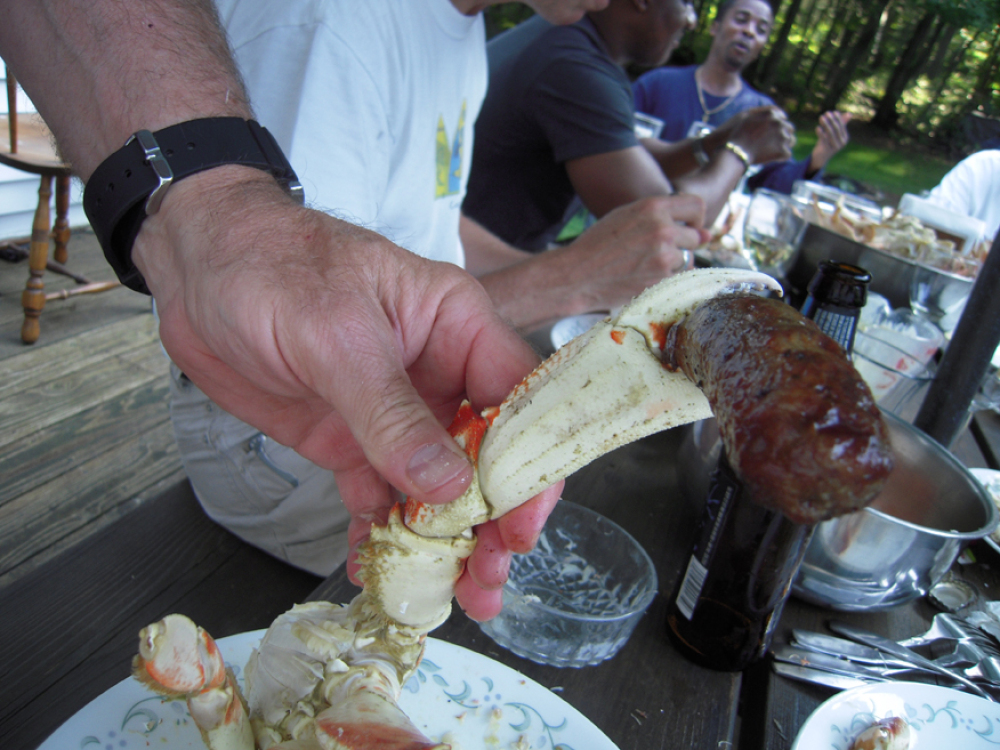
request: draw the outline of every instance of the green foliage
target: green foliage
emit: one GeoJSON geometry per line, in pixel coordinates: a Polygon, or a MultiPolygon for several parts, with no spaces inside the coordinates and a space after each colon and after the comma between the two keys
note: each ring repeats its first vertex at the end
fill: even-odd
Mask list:
{"type": "Polygon", "coordinates": [[[520,3],[505,3],[498,5],[490,6],[484,13],[486,25],[487,37],[489,39],[504,31],[517,25],[533,15],[534,11],[527,6],[520,3]]]}
{"type": "MultiPolygon", "coordinates": [[[[887,4],[876,0],[803,0],[798,6],[785,0],[779,2],[774,35],[756,65],[745,70],[745,76],[794,116],[816,117],[829,91],[837,99],[836,108],[853,114],[856,121],[871,121],[882,105],[885,134],[903,148],[935,149],[953,162],[976,148],[985,138],[1000,135],[1000,0],[893,0],[887,4]],[[798,8],[788,31],[787,45],[775,45],[775,36],[794,7],[798,8]],[[767,58],[776,47],[781,47],[781,58],[772,61],[767,58]],[[925,24],[923,35],[914,36],[922,20],[925,24]],[[765,84],[754,78],[759,69],[765,84]],[[868,43],[872,27],[878,30],[868,43]]],[[[707,29],[715,14],[716,0],[694,0],[700,18],[697,29],[684,36],[669,65],[685,65],[704,61],[713,40],[707,29]]],[[[529,18],[534,11],[520,3],[503,3],[486,9],[486,29],[489,38],[529,18]]],[[[887,181],[912,179],[905,166],[884,163],[887,181]]],[[[939,176],[940,167],[930,163],[922,173],[939,176]]],[[[634,68],[628,72],[634,77],[646,71],[634,68]]],[[[875,162],[860,160],[857,165],[860,169],[875,162]]]]}
{"type": "Polygon", "coordinates": [[[962,27],[986,29],[1000,22],[1000,0],[925,0],[927,7],[939,15],[948,23],[962,27]]]}
{"type": "MultiPolygon", "coordinates": [[[[889,140],[872,138],[862,131],[857,134],[852,133],[852,141],[831,159],[825,170],[827,174],[846,176],[879,189],[888,195],[899,196],[905,193],[918,193],[933,188],[954,165],[954,161],[910,148],[900,148],[889,140]]],[[[793,156],[799,160],[809,155],[816,142],[815,121],[797,122],[797,141],[793,156]]]]}

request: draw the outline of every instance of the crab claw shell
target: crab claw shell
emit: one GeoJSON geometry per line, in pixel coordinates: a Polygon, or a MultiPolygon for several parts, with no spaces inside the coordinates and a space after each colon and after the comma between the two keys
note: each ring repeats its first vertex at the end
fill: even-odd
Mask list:
{"type": "Polygon", "coordinates": [[[781,286],[768,275],[734,269],[702,269],[680,274],[649,288],[622,309],[617,317],[603,321],[569,343],[544,362],[506,398],[485,435],[479,454],[479,485],[495,519],[607,452],[647,435],[711,416],[709,404],[701,390],[682,373],[667,371],[660,363],[666,330],[703,302],[724,294],[770,290],[781,293],[781,286]]]}
{"type": "Polygon", "coordinates": [[[136,677],[159,692],[175,697],[184,697],[204,690],[221,686],[225,680],[225,664],[214,641],[205,631],[183,615],[172,614],[140,631],[139,654],[133,659],[133,671],[136,677]]]}
{"type": "Polygon", "coordinates": [[[473,552],[476,541],[466,525],[464,535],[451,538],[433,538],[423,536],[409,529],[403,522],[398,504],[392,509],[387,526],[373,525],[370,540],[358,551],[366,593],[377,602],[387,616],[400,624],[429,631],[443,623],[450,615],[455,583],[463,571],[465,559],[473,552]]]}
{"type": "Polygon", "coordinates": [[[317,738],[323,750],[365,750],[375,747],[386,750],[449,750],[451,745],[431,742],[417,729],[403,711],[392,701],[375,692],[365,691],[352,691],[319,714],[316,719],[317,738]]]}
{"type": "Polygon", "coordinates": [[[170,698],[186,698],[189,711],[206,744],[214,750],[243,750],[254,747],[253,735],[247,712],[232,674],[226,667],[216,644],[209,634],[183,615],[172,614],[140,631],[139,653],[133,660],[133,675],[148,687],[170,698]]]}

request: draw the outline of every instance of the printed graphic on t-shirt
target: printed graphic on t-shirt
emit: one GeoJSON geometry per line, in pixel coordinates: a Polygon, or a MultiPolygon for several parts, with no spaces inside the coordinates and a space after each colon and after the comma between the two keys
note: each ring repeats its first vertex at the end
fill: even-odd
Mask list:
{"type": "Polygon", "coordinates": [[[460,191],[462,179],[464,139],[464,134],[466,114],[466,101],[463,99],[458,121],[454,134],[453,140],[449,141],[443,115],[439,115],[436,137],[436,177],[435,198],[440,198],[456,194],[460,191]]]}

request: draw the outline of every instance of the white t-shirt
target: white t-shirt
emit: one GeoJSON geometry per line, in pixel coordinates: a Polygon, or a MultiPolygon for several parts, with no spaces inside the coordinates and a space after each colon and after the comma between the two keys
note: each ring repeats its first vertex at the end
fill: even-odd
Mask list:
{"type": "Polygon", "coordinates": [[[485,95],[488,76],[483,15],[463,16],[449,0],[216,0],[259,121],[273,133],[302,182],[308,204],[374,230],[422,256],[464,265],[458,230],[461,203],[465,193],[471,159],[473,126],[485,95]]]}
{"type": "Polygon", "coordinates": [[[958,163],[927,196],[928,200],[940,206],[961,214],[980,219],[986,224],[986,238],[993,238],[1000,227],[1000,150],[991,149],[975,153],[958,163]]]}

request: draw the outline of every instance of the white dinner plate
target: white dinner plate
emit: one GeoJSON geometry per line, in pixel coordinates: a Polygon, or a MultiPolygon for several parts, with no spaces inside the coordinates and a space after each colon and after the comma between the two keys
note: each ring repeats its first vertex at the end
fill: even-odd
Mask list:
{"type": "MultiPolygon", "coordinates": [[[[528,749],[617,750],[616,746],[589,720],[555,694],[516,671],[473,651],[428,637],[424,658],[417,672],[405,685],[398,704],[430,739],[451,742],[456,750],[515,747],[528,749]]],[[[76,713],[40,746],[39,750],[121,750],[140,749],[175,750],[191,748],[201,750],[205,747],[183,701],[165,701],[131,677],[114,686],[76,713]]],[[[218,643],[224,657],[242,683],[242,668],[265,632],[260,630],[219,639],[218,643]]]]}
{"type": "MultiPolygon", "coordinates": [[[[996,505],[1000,508],[1000,471],[982,468],[971,468],[970,471],[977,480],[981,483],[993,500],[996,505]]],[[[995,551],[1000,555],[1000,543],[990,535],[984,537],[984,541],[995,551]]],[[[1000,534],[1000,531],[994,533],[1000,534]]]]}
{"type": "Polygon", "coordinates": [[[792,750],[847,750],[858,734],[875,722],[890,717],[902,717],[910,724],[911,750],[996,750],[1000,745],[1000,704],[954,689],[919,683],[894,682],[868,685],[844,691],[824,702],[811,714],[797,736],[792,750]]]}

